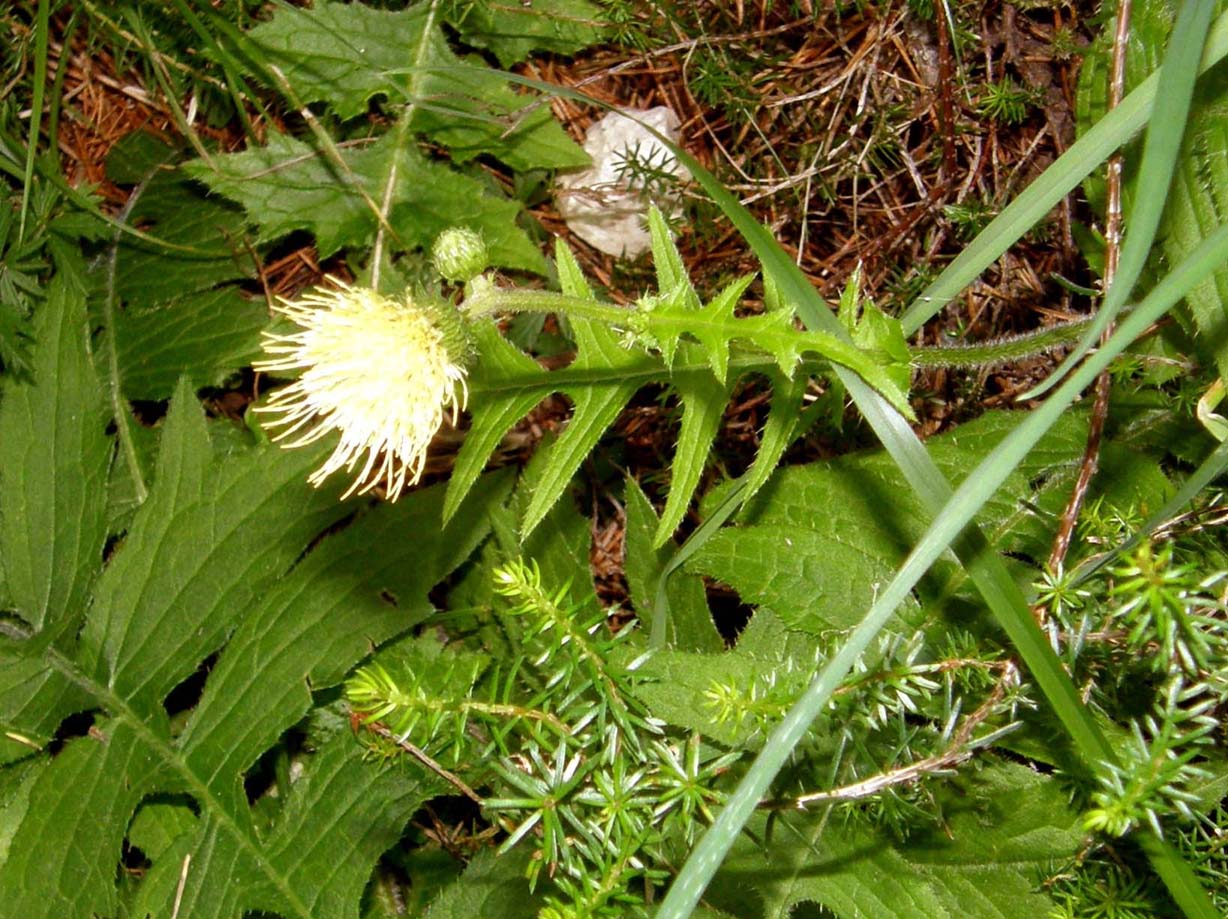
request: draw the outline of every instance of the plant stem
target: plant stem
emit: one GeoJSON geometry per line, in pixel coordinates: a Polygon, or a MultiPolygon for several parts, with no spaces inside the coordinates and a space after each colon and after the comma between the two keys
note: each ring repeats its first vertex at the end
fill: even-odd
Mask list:
{"type": "MultiPolygon", "coordinates": [[[[1092,479],[1097,471],[1102,434],[1107,416],[1110,391],[1110,379],[1106,370],[1097,377],[1087,439],[1078,477],[1060,520],[1047,565],[1050,571],[1058,574],[1062,571],[1079,515],[1092,479]]],[[[1107,169],[1106,246],[1103,285],[1105,290],[1110,289],[1116,275],[1121,253],[1123,156],[1120,151],[1110,158],[1107,169]]],[[[1131,0],[1119,0],[1115,30],[1108,104],[1109,111],[1121,104],[1124,93],[1126,55],[1128,46],[1131,0]]],[[[1114,323],[1110,320],[1100,336],[1102,347],[1114,330],[1114,323]]],[[[1039,623],[1043,617],[1043,608],[1038,606],[1033,609],[1039,623]]]]}
{"type": "MultiPolygon", "coordinates": [[[[506,289],[487,287],[470,296],[461,307],[470,316],[484,316],[502,312],[518,313],[529,312],[554,313],[604,322],[615,327],[626,329],[639,322],[637,316],[647,317],[649,326],[673,326],[684,324],[680,317],[660,315],[547,291],[506,289]]],[[[1075,343],[1090,324],[1090,317],[1040,330],[994,341],[966,345],[910,347],[910,362],[915,367],[974,368],[1020,360],[1075,343]]],[[[807,350],[806,336],[816,334],[796,329],[798,350],[807,350]]],[[[695,324],[711,320],[697,315],[689,318],[692,332],[695,324]]],[[[760,336],[777,330],[754,329],[754,335],[760,336]]]]}

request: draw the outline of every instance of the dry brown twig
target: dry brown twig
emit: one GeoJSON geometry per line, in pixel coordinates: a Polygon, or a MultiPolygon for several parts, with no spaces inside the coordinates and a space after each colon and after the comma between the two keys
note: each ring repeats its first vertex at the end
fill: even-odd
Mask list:
{"type": "MultiPolygon", "coordinates": [[[[1110,377],[1106,370],[1097,377],[1086,445],[1075,486],[1060,520],[1047,565],[1049,571],[1058,574],[1062,571],[1081,509],[1092,479],[1097,471],[1101,440],[1108,409],[1110,377]]],[[[1122,156],[1118,152],[1109,161],[1107,174],[1106,247],[1103,290],[1107,291],[1113,282],[1119,259],[1121,238],[1122,156]]],[[[1124,94],[1124,76],[1132,0],[1120,0],[1115,28],[1111,76],[1108,101],[1109,110],[1120,104],[1124,94]]],[[[1039,606],[1033,609],[1038,622],[1043,625],[1044,610],[1039,606]]],[[[1101,344],[1113,333],[1111,323],[1102,333],[1101,344]]]]}

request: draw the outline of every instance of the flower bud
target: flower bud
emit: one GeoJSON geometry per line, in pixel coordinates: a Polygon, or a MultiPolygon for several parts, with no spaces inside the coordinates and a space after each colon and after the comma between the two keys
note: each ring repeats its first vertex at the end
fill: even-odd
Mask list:
{"type": "Polygon", "coordinates": [[[449,281],[456,283],[465,283],[476,277],[486,270],[489,264],[489,253],[486,245],[479,233],[466,227],[453,227],[440,234],[435,243],[432,252],[433,263],[440,276],[449,281]]]}

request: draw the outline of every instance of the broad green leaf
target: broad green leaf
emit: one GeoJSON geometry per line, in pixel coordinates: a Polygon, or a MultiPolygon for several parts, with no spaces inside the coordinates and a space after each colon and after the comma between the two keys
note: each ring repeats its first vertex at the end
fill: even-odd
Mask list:
{"type": "Polygon", "coordinates": [[[111,390],[111,410],[119,427],[123,460],[111,472],[117,491],[112,497],[113,509],[128,513],[144,499],[152,466],[149,436],[130,416],[129,399],[162,400],[170,396],[183,376],[198,386],[218,385],[259,353],[259,334],[267,322],[265,304],[242,295],[237,285],[252,277],[254,253],[245,241],[248,229],[241,210],[213,198],[175,166],[182,154],[146,132],[136,132],[122,139],[108,157],[108,175],[115,182],[134,185],[121,221],[140,228],[149,236],[139,239],[115,229],[109,250],[95,269],[101,300],[97,310],[106,328],[100,344],[111,390]]]}
{"type": "Polygon", "coordinates": [[[125,177],[138,162],[146,169],[135,181],[124,221],[140,228],[154,239],[141,239],[122,234],[111,257],[115,264],[105,266],[107,286],[113,288],[122,305],[148,306],[173,303],[182,298],[233,281],[254,277],[253,254],[243,246],[247,228],[241,211],[207,195],[176,166],[182,153],[141,132],[124,138],[108,158],[108,170],[115,161],[125,162],[121,175],[125,177]]]}
{"type": "Polygon", "coordinates": [[[479,482],[471,498],[447,526],[426,539],[419,536],[438,526],[442,487],[414,493],[394,505],[379,504],[340,533],[328,537],[296,568],[261,599],[227,645],[178,744],[189,767],[207,783],[220,798],[239,808],[243,790],[239,777],[264,750],[309,710],[311,691],[336,685],[372,648],[420,623],[433,610],[426,593],[471,553],[487,531],[487,506],[501,504],[509,483],[507,476],[490,476],[479,482]]]}
{"type": "Polygon", "coordinates": [[[172,846],[177,839],[195,830],[198,824],[197,814],[185,803],[177,803],[166,801],[148,800],[140,806],[128,829],[127,838],[129,844],[139,849],[151,861],[156,863],[172,846]]]}
{"type": "Polygon", "coordinates": [[[51,644],[49,635],[25,641],[0,640],[0,764],[25,758],[48,743],[65,717],[88,706],[89,697],[62,673],[50,667],[43,656],[51,644]]]}
{"type": "Polygon", "coordinates": [[[30,793],[39,774],[51,762],[48,756],[27,757],[23,762],[4,766],[0,771],[0,864],[6,862],[13,836],[28,810],[30,793]]]}
{"type": "Polygon", "coordinates": [[[815,643],[810,636],[791,630],[768,608],[762,607],[754,613],[732,650],[709,653],[669,650],[658,651],[639,669],[644,682],[636,687],[636,694],[647,703],[654,717],[710,738],[731,748],[760,747],[763,740],[754,724],[716,720],[717,711],[707,694],[718,684],[739,687],[751,687],[765,674],[772,674],[773,689],[783,710],[804,689],[815,662],[815,643]]]}
{"type": "Polygon", "coordinates": [[[55,649],[30,640],[4,646],[75,684],[89,706],[103,712],[90,735],[74,740],[32,781],[24,810],[11,824],[12,856],[0,868],[0,888],[14,895],[5,903],[27,918],[114,914],[117,907],[116,871],[122,838],[139,803],[150,795],[186,795],[199,815],[186,835],[137,819],[134,836],[158,853],[136,899],[137,914],[170,915],[183,877],[181,915],[237,918],[254,909],[290,917],[357,916],[361,892],[379,855],[397,840],[410,814],[442,788],[435,779],[370,765],[347,730],[324,743],[284,801],[265,797],[253,810],[244,791],[244,773],[311,705],[310,688],[334,685],[380,641],[414,626],[430,610],[426,592],[466,557],[487,531],[485,502],[499,502],[507,477],[485,479],[440,538],[423,545],[413,538],[439,518],[440,489],[412,494],[396,505],[379,505],[316,545],[319,535],[350,512],[330,490],[313,491],[303,479],[321,451],[242,446],[225,437],[214,446],[191,390],[181,383],[164,425],[156,483],[96,585],[79,649],[55,649]],[[172,736],[163,702],[165,694],[225,644],[184,733],[172,736]]]}
{"type": "Polygon", "coordinates": [[[202,919],[242,916],[248,910],[261,909],[287,916],[356,919],[361,893],[379,856],[396,842],[408,818],[427,800],[445,789],[443,782],[417,765],[368,763],[348,732],[340,732],[303,761],[304,776],[295,783],[282,813],[263,842],[248,827],[237,833],[230,820],[214,810],[206,815],[195,835],[181,838],[150,871],[141,891],[136,914],[171,915],[176,900],[180,903],[180,914],[202,919]],[[185,856],[191,856],[181,897],[178,889],[185,856]]]}
{"type": "Polygon", "coordinates": [[[515,225],[521,208],[517,203],[494,196],[485,184],[428,159],[390,134],[370,143],[343,149],[341,166],[303,141],[273,133],[265,146],[186,165],[185,170],[215,191],[241,204],[258,228],[261,241],[277,239],[298,229],[314,234],[322,258],[343,249],[371,244],[378,224],[375,202],[384,200],[389,175],[393,175],[387,221],[397,237],[392,241],[399,248],[429,247],[441,230],[461,224],[479,231],[488,245],[493,264],[544,273],[544,260],[526,234],[515,225]]]}
{"type": "Polygon", "coordinates": [[[504,68],[519,62],[535,51],[567,55],[602,41],[602,8],[589,0],[536,0],[530,7],[492,0],[476,0],[472,2],[446,4],[446,13],[449,23],[460,32],[466,44],[491,50],[504,68]]]}
{"type": "Polygon", "coordinates": [[[538,897],[527,895],[525,877],[527,859],[518,849],[503,856],[496,856],[492,849],[483,849],[469,864],[462,875],[433,901],[425,914],[425,919],[530,919],[536,915],[541,904],[538,897]]]}
{"type": "MultiPolygon", "coordinates": [[[[879,450],[780,470],[743,511],[742,525],[726,528],[709,540],[690,561],[686,569],[721,581],[736,589],[746,603],[766,605],[792,627],[816,633],[853,627],[924,530],[924,510],[889,457],[879,450]]],[[[1021,517],[1021,501],[1034,499],[1033,484],[1071,464],[1082,448],[1085,426],[1078,413],[1071,413],[1047,435],[982,511],[980,522],[995,531],[995,542],[1001,549],[1012,549],[1010,530],[1021,517]]],[[[928,443],[931,458],[951,478],[962,478],[1014,427],[1015,415],[1003,412],[990,413],[928,443]]]]}
{"type": "Polygon", "coordinates": [[[825,809],[775,814],[768,838],[763,815],[751,821],[752,833],[742,835],[707,892],[706,901],[742,919],[786,919],[797,903],[815,902],[842,919],[916,919],[1032,919],[1048,915],[1053,903],[1040,887],[1047,874],[1076,854],[1084,844],[1077,816],[1060,781],[1015,764],[994,764],[947,781],[932,780],[943,820],[927,829],[913,828],[905,840],[855,814],[844,818],[825,809]]]}
{"type": "Polygon", "coordinates": [[[0,556],[3,560],[8,598],[17,613],[33,630],[72,634],[84,613],[88,588],[101,567],[105,536],[106,478],[111,455],[105,399],[89,353],[89,329],[83,295],[69,290],[63,278],[52,281],[47,300],[36,314],[37,343],[33,353],[31,383],[7,380],[0,405],[0,556]]]}
{"type": "Polygon", "coordinates": [[[347,512],[336,498],[337,487],[315,492],[304,481],[319,459],[319,450],[282,451],[272,445],[249,451],[214,469],[204,418],[190,390],[181,383],[163,432],[156,482],[126,538],[99,581],[82,639],[85,670],[145,713],[224,642],[240,616],[287,569],[312,537],[347,512]]]}
{"type": "Polygon", "coordinates": [[[125,395],[131,399],[159,400],[171,395],[179,378],[185,375],[197,385],[219,385],[237,369],[249,363],[261,353],[260,331],[267,323],[267,307],[263,302],[243,296],[236,287],[221,287],[150,306],[129,306],[116,317],[116,334],[125,395]]]}
{"type": "Polygon", "coordinates": [[[405,10],[386,11],[359,4],[322,2],[306,9],[283,5],[272,18],[247,34],[271,63],[280,68],[302,102],[326,102],[344,120],[366,113],[371,98],[381,94],[395,105],[404,105],[409,128],[447,147],[459,163],[482,153],[495,155],[516,170],[587,165],[588,158],[553,119],[549,107],[513,91],[499,72],[481,64],[465,64],[453,53],[444,34],[439,3],[419,3],[405,10]]]}
{"type": "Polygon", "coordinates": [[[63,718],[84,704],[82,693],[38,656],[44,648],[71,643],[86,611],[89,587],[101,569],[106,531],[106,478],[113,448],[105,430],[109,417],[88,348],[88,326],[83,295],[58,275],[37,315],[37,343],[32,354],[32,380],[24,382],[8,377],[0,404],[0,556],[5,572],[7,603],[32,631],[25,641],[0,639],[0,763],[26,756],[49,740],[63,718]]]}
{"type": "Polygon", "coordinates": [[[5,911],[27,919],[114,915],[116,908],[115,875],[122,841],[129,817],[143,796],[151,792],[165,775],[159,752],[160,740],[145,724],[114,720],[95,725],[96,733],[71,741],[39,775],[30,791],[26,814],[14,833],[7,858],[0,867],[0,889],[5,892],[5,911]]]}

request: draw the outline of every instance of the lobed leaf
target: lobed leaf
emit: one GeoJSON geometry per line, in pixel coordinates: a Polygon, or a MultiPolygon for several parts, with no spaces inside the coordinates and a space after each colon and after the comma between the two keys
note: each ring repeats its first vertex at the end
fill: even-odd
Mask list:
{"type": "Polygon", "coordinates": [[[539,252],[516,222],[520,205],[491,195],[482,183],[428,159],[390,134],[372,142],[340,151],[340,166],[306,143],[286,135],[272,134],[265,146],[186,165],[185,170],[215,191],[242,205],[259,230],[261,241],[277,239],[296,230],[311,231],[323,258],[343,248],[370,245],[380,221],[372,202],[385,199],[385,185],[391,179],[386,218],[400,248],[429,247],[440,232],[452,226],[465,225],[482,233],[494,264],[543,273],[546,265],[539,252]]]}
{"type": "MultiPolygon", "coordinates": [[[[548,106],[532,106],[532,98],[514,92],[499,72],[481,64],[465,64],[453,53],[443,31],[441,3],[420,3],[403,10],[380,10],[358,3],[320,2],[308,9],[280,6],[270,20],[249,31],[248,37],[268,62],[278,67],[302,102],[325,102],[344,120],[365,114],[372,99],[383,95],[392,105],[403,106],[408,128],[448,147],[453,160],[459,163],[481,154],[492,154],[519,171],[587,165],[588,158],[555,121],[548,106]]],[[[533,20],[544,16],[535,9],[533,20]]]]}
{"type": "Polygon", "coordinates": [[[464,4],[450,3],[444,9],[450,24],[460,32],[467,44],[491,50],[505,68],[521,61],[534,51],[570,55],[603,39],[602,8],[589,0],[536,0],[531,7],[520,7],[497,0],[475,0],[464,4]]]}

